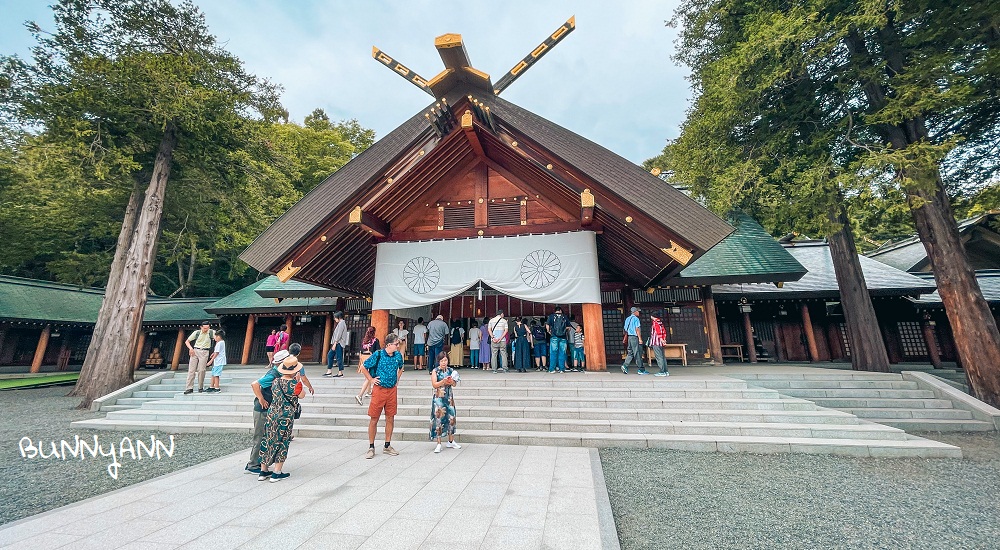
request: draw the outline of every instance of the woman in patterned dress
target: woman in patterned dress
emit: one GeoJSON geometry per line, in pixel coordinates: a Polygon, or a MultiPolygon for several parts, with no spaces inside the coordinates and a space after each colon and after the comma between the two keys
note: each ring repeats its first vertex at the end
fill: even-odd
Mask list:
{"type": "Polygon", "coordinates": [[[276,483],[290,475],[281,471],[287,455],[292,435],[295,411],[299,404],[299,399],[294,393],[295,384],[300,380],[302,367],[296,356],[289,356],[276,369],[280,376],[272,382],[272,400],[265,419],[264,434],[260,447],[260,458],[261,470],[257,481],[269,480],[276,483]]]}
{"type": "Polygon", "coordinates": [[[437,356],[437,366],[430,371],[431,382],[434,389],[434,395],[432,401],[430,432],[430,439],[438,441],[434,453],[440,453],[442,449],[441,438],[447,434],[447,448],[460,449],[461,447],[454,439],[456,423],[456,412],[452,388],[457,382],[457,372],[449,366],[449,358],[447,353],[441,351],[437,356]]]}

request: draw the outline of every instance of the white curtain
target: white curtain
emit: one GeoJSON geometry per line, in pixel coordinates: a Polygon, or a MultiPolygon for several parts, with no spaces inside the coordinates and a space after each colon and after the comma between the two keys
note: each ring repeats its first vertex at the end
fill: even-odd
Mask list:
{"type": "Polygon", "coordinates": [[[531,235],[404,243],[382,243],[378,244],[372,309],[403,309],[429,305],[448,299],[459,294],[480,281],[499,291],[516,298],[543,303],[600,303],[600,290],[595,233],[588,231],[547,235],[531,235]]]}

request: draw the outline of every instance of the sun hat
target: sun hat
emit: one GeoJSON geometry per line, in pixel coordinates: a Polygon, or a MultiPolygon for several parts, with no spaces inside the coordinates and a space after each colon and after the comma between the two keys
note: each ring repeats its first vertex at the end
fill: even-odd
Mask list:
{"type": "Polygon", "coordinates": [[[280,350],[273,355],[272,363],[276,364],[282,361],[291,354],[286,350],[280,350]]]}

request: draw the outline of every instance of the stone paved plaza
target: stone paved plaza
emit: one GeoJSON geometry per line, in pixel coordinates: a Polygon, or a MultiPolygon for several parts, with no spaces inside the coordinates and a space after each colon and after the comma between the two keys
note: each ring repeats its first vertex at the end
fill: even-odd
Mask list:
{"type": "Polygon", "coordinates": [[[366,441],[299,438],[293,441],[285,470],[292,476],[278,483],[262,482],[242,472],[245,451],[0,527],[0,544],[5,548],[141,549],[314,548],[330,549],[447,548],[518,548],[617,549],[618,542],[597,449],[467,444],[461,449],[434,454],[430,443],[397,442],[400,455],[392,458],[379,452],[373,460],[364,460],[366,441]]]}

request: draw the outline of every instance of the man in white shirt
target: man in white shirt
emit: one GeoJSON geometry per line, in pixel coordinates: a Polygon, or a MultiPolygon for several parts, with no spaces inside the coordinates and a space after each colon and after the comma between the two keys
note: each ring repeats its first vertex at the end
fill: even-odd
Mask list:
{"type": "Polygon", "coordinates": [[[421,370],[425,368],[425,353],[426,338],[428,331],[427,327],[423,323],[423,318],[419,317],[417,323],[412,332],[413,336],[413,347],[414,365],[416,370],[421,370]]]}
{"type": "Polygon", "coordinates": [[[491,365],[494,373],[501,372],[506,372],[508,361],[507,342],[508,324],[505,318],[503,310],[499,310],[497,315],[490,320],[487,326],[490,333],[491,341],[491,365]],[[498,370],[497,359],[498,354],[500,357],[500,367],[498,370]]]}
{"type": "Polygon", "coordinates": [[[470,349],[470,363],[473,368],[478,368],[480,363],[479,359],[482,335],[482,332],[474,321],[468,333],[470,349]]]}
{"type": "Polygon", "coordinates": [[[344,355],[348,340],[346,323],[343,318],[343,312],[337,310],[334,314],[335,326],[331,340],[331,347],[327,359],[328,369],[324,376],[327,377],[343,377],[344,363],[344,355]],[[334,361],[335,359],[338,367],[338,374],[334,375],[333,370],[334,361]]]}

